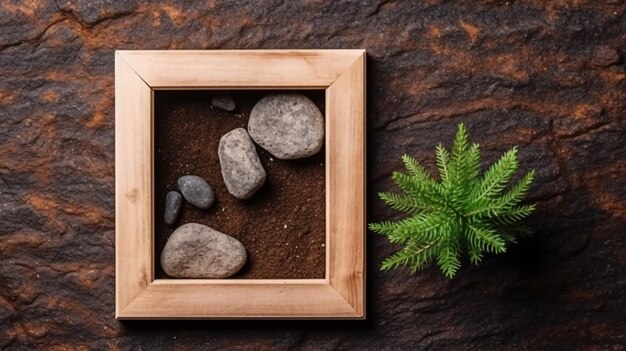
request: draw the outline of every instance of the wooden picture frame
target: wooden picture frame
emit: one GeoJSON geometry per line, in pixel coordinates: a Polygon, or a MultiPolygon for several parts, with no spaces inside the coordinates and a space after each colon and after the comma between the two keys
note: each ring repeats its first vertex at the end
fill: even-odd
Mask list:
{"type": "Polygon", "coordinates": [[[365,319],[365,71],[365,50],[230,50],[226,51],[115,51],[115,170],[116,230],[116,319],[231,319],[267,318],[286,319],[365,319]],[[155,279],[153,172],[153,96],[156,89],[325,89],[326,93],[326,156],[326,257],[325,278],[288,280],[272,279],[155,279]]]}

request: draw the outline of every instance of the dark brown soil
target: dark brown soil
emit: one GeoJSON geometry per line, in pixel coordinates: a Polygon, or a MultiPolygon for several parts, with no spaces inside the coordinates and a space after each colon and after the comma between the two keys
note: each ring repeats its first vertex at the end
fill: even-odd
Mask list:
{"type": "MultiPolygon", "coordinates": [[[[239,239],[247,249],[248,261],[236,277],[266,279],[274,278],[299,279],[323,278],[325,267],[325,211],[324,150],[307,159],[287,161],[278,160],[257,145],[260,159],[267,173],[267,182],[250,200],[242,201],[229,194],[222,179],[218,155],[219,138],[232,129],[246,127],[249,113],[256,102],[269,91],[241,91],[233,92],[238,109],[234,112],[227,112],[212,107],[210,103],[211,91],[156,91],[155,96],[155,148],[154,152],[155,182],[155,258],[160,257],[160,253],[169,235],[180,225],[191,222],[201,223],[239,239]],[[199,210],[186,202],[177,223],[170,228],[163,222],[164,200],[167,191],[177,190],[176,179],[185,174],[193,174],[203,177],[212,187],[216,196],[216,202],[209,210],[199,210]]],[[[307,95],[324,111],[324,91],[306,91],[307,95]]],[[[157,259],[155,259],[157,278],[166,278],[157,259]]]]}

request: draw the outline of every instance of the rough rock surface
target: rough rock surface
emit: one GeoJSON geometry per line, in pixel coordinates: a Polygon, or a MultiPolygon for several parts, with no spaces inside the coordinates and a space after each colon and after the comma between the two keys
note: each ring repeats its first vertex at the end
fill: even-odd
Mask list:
{"type": "Polygon", "coordinates": [[[250,115],[248,125],[248,131],[252,139],[263,148],[280,159],[297,159],[312,156],[321,149],[324,139],[324,119],[318,107],[308,98],[301,94],[273,94],[264,97],[255,105],[250,115]]]}
{"type": "Polygon", "coordinates": [[[194,223],[187,223],[176,229],[169,238],[161,254],[161,265],[167,276],[178,278],[227,278],[238,272],[246,262],[246,251],[243,245],[236,239],[202,224],[194,223]]]}
{"type": "Polygon", "coordinates": [[[214,92],[211,98],[211,102],[212,106],[223,110],[233,112],[236,108],[236,104],[232,96],[229,92],[223,92],[217,91],[219,92],[214,92]]]}
{"type": "Polygon", "coordinates": [[[109,349],[366,350],[521,350],[621,350],[625,342],[626,270],[626,88],[624,60],[626,56],[626,6],[623,0],[590,0],[362,1],[358,3],[331,1],[223,1],[157,2],[93,1],[0,1],[0,219],[0,348],[15,350],[109,349]],[[529,222],[538,232],[503,255],[487,257],[479,267],[462,268],[455,280],[447,281],[435,267],[410,277],[405,270],[382,273],[377,269],[382,259],[394,251],[384,238],[369,234],[367,250],[367,321],[335,321],[218,321],[119,322],[114,319],[114,49],[233,49],[237,48],[364,48],[368,50],[368,221],[391,219],[395,214],[376,199],[376,192],[393,189],[388,175],[401,167],[400,156],[404,151],[434,166],[433,149],[439,141],[451,141],[457,122],[464,122],[474,140],[480,143],[487,163],[515,143],[520,147],[521,169],[535,168],[538,173],[529,198],[539,206],[529,222]]]}
{"type": "Polygon", "coordinates": [[[171,225],[175,223],[180,213],[182,206],[183,198],[181,194],[176,191],[169,191],[166,195],[165,203],[164,216],[164,220],[166,224],[171,225]]]}
{"type": "Polygon", "coordinates": [[[185,199],[186,200],[193,205],[201,209],[207,209],[215,202],[215,196],[213,191],[209,184],[201,177],[194,175],[186,175],[179,178],[177,183],[180,191],[185,199]]]}
{"type": "Polygon", "coordinates": [[[266,179],[266,173],[260,161],[254,144],[245,129],[241,128],[237,128],[221,137],[218,151],[222,175],[229,192],[234,196],[240,199],[249,199],[264,183],[266,179]]]}

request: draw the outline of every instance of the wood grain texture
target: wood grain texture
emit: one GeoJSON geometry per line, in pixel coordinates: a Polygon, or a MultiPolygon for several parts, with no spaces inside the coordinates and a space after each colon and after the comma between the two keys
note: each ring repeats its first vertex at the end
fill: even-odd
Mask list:
{"type": "Polygon", "coordinates": [[[115,170],[116,210],[116,316],[123,315],[123,310],[153,281],[153,243],[152,158],[152,89],[117,55],[115,70],[116,83],[116,114],[115,135],[116,165],[115,170]]]}
{"type": "Polygon", "coordinates": [[[116,53],[116,172],[116,264],[116,319],[245,318],[365,318],[364,282],[365,246],[365,50],[264,50],[260,51],[120,51],[116,53]],[[194,280],[187,284],[169,280],[154,280],[154,252],[152,187],[153,177],[153,117],[152,94],[154,88],[172,87],[196,89],[222,87],[253,88],[317,87],[327,87],[326,128],[327,226],[327,262],[326,279],[315,284],[287,280],[279,283],[272,281],[194,280]],[[252,72],[248,67],[263,67],[252,72]]]}
{"type": "Polygon", "coordinates": [[[205,89],[209,87],[215,89],[226,88],[230,89],[293,88],[327,88],[354,60],[354,50],[214,50],[210,55],[206,55],[206,51],[197,51],[191,50],[183,52],[156,51],[118,51],[125,61],[129,63],[148,85],[155,89],[205,89]]]}
{"type": "Polygon", "coordinates": [[[329,282],[354,309],[357,316],[365,317],[365,180],[365,118],[346,118],[346,116],[365,116],[365,53],[363,52],[326,91],[327,97],[326,111],[327,173],[327,204],[326,208],[327,224],[327,264],[326,271],[329,282]]]}
{"type": "Polygon", "coordinates": [[[165,316],[169,319],[205,319],[209,317],[213,319],[241,319],[260,318],[277,319],[347,318],[354,317],[354,310],[326,281],[302,282],[295,280],[289,280],[278,283],[259,280],[231,283],[226,280],[208,283],[202,282],[185,283],[184,281],[171,283],[157,280],[149,286],[126,308],[122,317],[126,319],[161,319],[165,316]]]}

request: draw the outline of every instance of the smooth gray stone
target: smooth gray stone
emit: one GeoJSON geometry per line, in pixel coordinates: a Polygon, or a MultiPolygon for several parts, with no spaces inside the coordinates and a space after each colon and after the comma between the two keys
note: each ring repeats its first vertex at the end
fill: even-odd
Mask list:
{"type": "Polygon", "coordinates": [[[212,106],[223,110],[231,112],[236,109],[236,105],[234,100],[232,96],[229,92],[221,92],[217,91],[219,92],[214,92],[211,98],[211,102],[212,106]]]}
{"type": "Polygon", "coordinates": [[[220,162],[222,175],[228,191],[234,196],[240,199],[248,199],[253,196],[256,191],[262,187],[266,180],[266,173],[260,161],[254,144],[245,129],[241,128],[237,128],[222,136],[220,140],[218,153],[220,162]]]}
{"type": "Polygon", "coordinates": [[[241,242],[230,236],[198,223],[187,223],[176,229],[169,238],[161,254],[160,260],[162,268],[168,276],[178,278],[225,278],[233,275],[239,271],[245,263],[247,258],[246,250],[241,242]]]}
{"type": "Polygon", "coordinates": [[[178,218],[182,206],[182,202],[183,198],[181,194],[176,191],[171,191],[166,194],[165,205],[164,218],[165,224],[171,225],[175,223],[178,218]]]}
{"type": "Polygon", "coordinates": [[[205,209],[209,208],[214,202],[215,198],[213,190],[203,178],[193,175],[187,175],[179,178],[178,181],[178,186],[182,194],[187,201],[198,208],[205,209]]]}
{"type": "Polygon", "coordinates": [[[316,105],[308,98],[301,94],[275,94],[266,96],[257,103],[251,112],[248,124],[248,132],[252,139],[263,148],[279,159],[297,159],[314,155],[321,149],[324,139],[324,120],[322,114],[316,105]]]}

